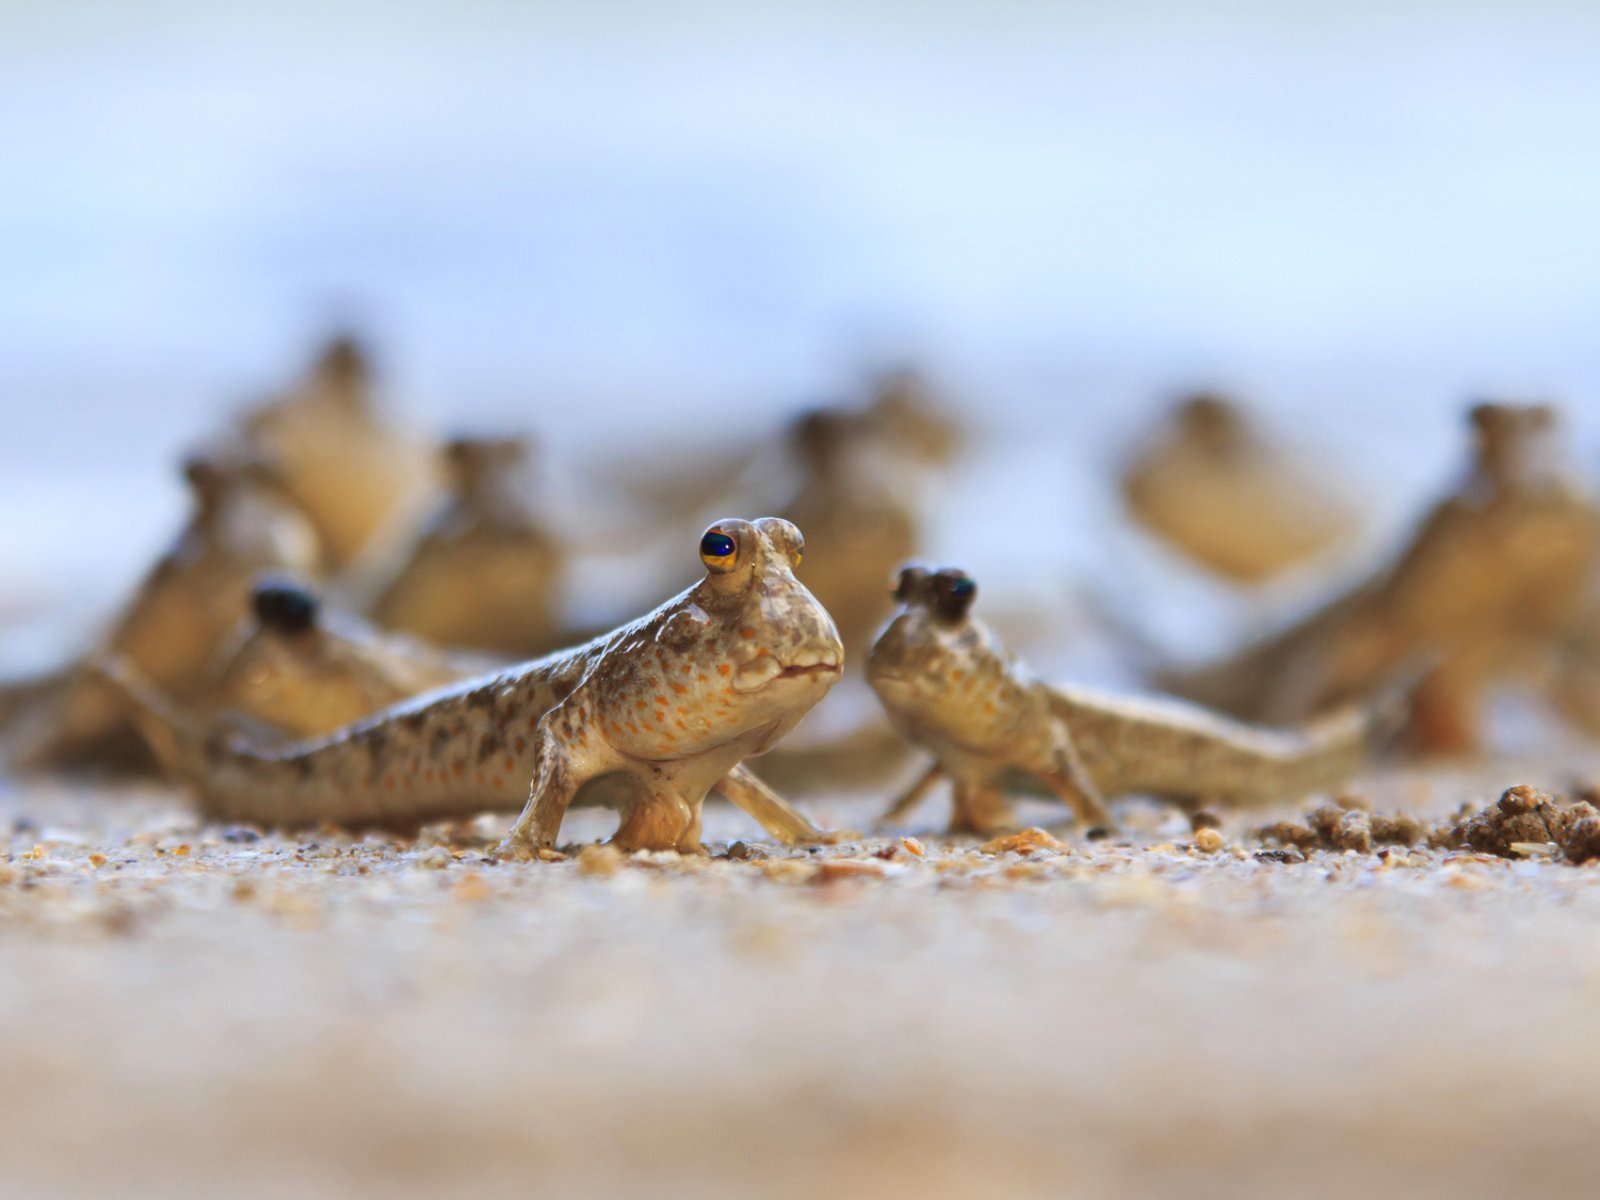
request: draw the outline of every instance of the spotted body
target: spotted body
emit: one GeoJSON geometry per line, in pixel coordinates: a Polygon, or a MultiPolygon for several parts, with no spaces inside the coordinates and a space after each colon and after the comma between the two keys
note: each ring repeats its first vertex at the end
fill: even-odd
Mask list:
{"type": "Polygon", "coordinates": [[[699,846],[700,804],[713,787],[752,814],[775,835],[792,842],[817,832],[740,764],[790,731],[838,678],[843,654],[831,619],[793,574],[802,549],[798,529],[779,519],[720,521],[701,539],[706,578],[646,616],[578,648],[418,697],[325,738],[268,749],[225,736],[195,737],[133,680],[122,680],[152,742],[196,790],[206,812],[222,818],[280,824],[408,825],[495,810],[523,809],[505,847],[520,857],[554,844],[567,807],[592,784],[623,816],[615,841],[624,848],[689,849],[699,846]]]}
{"type": "Polygon", "coordinates": [[[1006,784],[1017,775],[1030,776],[1073,806],[1081,821],[1094,825],[1111,825],[1105,799],[1136,792],[1189,802],[1247,803],[1290,798],[1342,782],[1367,759],[1373,724],[1364,714],[1348,713],[1303,730],[1275,730],[1244,725],[1179,702],[1114,697],[1081,688],[1052,686],[1034,678],[969,611],[977,591],[971,579],[959,571],[904,568],[895,594],[901,605],[868,656],[867,675],[897,730],[934,756],[934,763],[890,811],[888,819],[901,819],[944,777],[954,783],[954,829],[989,833],[1012,822],[1006,784]]]}

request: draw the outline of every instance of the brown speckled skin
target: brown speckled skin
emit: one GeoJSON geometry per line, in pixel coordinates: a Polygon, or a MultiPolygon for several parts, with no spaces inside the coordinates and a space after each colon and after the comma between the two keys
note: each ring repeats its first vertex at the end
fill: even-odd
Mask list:
{"type": "Polygon", "coordinates": [[[567,808],[587,784],[605,785],[604,800],[623,812],[615,843],[626,849],[697,849],[701,803],[714,787],[787,841],[817,832],[739,764],[764,751],[792,728],[838,679],[843,655],[831,618],[793,574],[802,549],[799,531],[783,520],[722,520],[712,527],[736,540],[736,558],[653,612],[593,642],[493,675],[419,697],[321,740],[268,751],[213,737],[201,750],[190,746],[149,696],[124,680],[152,740],[191,781],[209,815],[279,824],[401,825],[523,807],[503,849],[521,858],[554,844],[567,808]]]}
{"type": "Polygon", "coordinates": [[[1465,480],[1428,515],[1394,565],[1274,636],[1213,665],[1168,673],[1158,680],[1166,689],[1248,720],[1294,722],[1363,698],[1421,659],[1437,664],[1417,692],[1415,740],[1422,749],[1457,752],[1477,749],[1481,695],[1493,681],[1510,677],[1536,678],[1583,619],[1600,565],[1600,517],[1591,498],[1567,470],[1554,409],[1485,403],[1470,410],[1474,456],[1465,480]]]}
{"type": "Polygon", "coordinates": [[[1346,780],[1366,759],[1369,721],[1352,712],[1301,732],[1249,727],[1177,702],[1114,697],[1040,682],[1000,646],[992,632],[968,613],[976,590],[963,572],[910,566],[902,571],[896,596],[901,606],[870,652],[867,675],[899,732],[934,756],[934,764],[891,809],[886,820],[904,818],[941,777],[954,784],[953,830],[988,833],[1011,825],[1010,805],[1003,789],[1008,776],[1031,775],[1073,806],[1081,821],[1106,827],[1113,823],[1102,799],[1136,792],[1191,802],[1245,803],[1293,797],[1346,780]]]}

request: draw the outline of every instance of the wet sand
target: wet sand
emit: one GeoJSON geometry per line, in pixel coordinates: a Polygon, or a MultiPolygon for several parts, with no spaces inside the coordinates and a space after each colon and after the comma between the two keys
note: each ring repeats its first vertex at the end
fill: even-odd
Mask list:
{"type": "MultiPolygon", "coordinates": [[[[602,854],[519,867],[489,860],[493,826],[410,842],[320,834],[290,838],[197,824],[174,792],[15,783],[0,795],[0,1004],[5,1086],[0,1089],[0,1193],[19,1195],[602,1195],[606,1196],[1547,1195],[1587,1193],[1600,1160],[1591,1130],[1600,1107],[1600,868],[1425,850],[1311,854],[1304,864],[1271,862],[1250,830],[1299,808],[1225,817],[1220,851],[1203,852],[1180,817],[1135,805],[1129,844],[1089,843],[1058,827],[1059,847],[882,835],[806,853],[760,844],[737,813],[711,814],[707,858],[602,854]]],[[[1556,784],[1506,763],[1472,773],[1382,776],[1365,789],[1376,805],[1438,816],[1517,781],[1556,784]]],[[[866,822],[871,804],[839,801],[812,810],[835,825],[866,822]]],[[[603,814],[576,814],[574,842],[605,834],[603,814]]]]}

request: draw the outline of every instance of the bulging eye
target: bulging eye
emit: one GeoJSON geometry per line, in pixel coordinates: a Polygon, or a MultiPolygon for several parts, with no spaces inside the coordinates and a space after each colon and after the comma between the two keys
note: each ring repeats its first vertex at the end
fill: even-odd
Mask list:
{"type": "Polygon", "coordinates": [[[261,627],[283,633],[303,633],[312,628],[317,622],[319,603],[316,595],[292,580],[270,577],[256,584],[252,596],[252,606],[257,622],[261,627]]]}
{"type": "Polygon", "coordinates": [[[705,533],[700,544],[700,556],[706,567],[717,572],[730,570],[734,565],[737,554],[737,544],[734,538],[713,527],[705,533]]]}
{"type": "Polygon", "coordinates": [[[794,566],[798,567],[803,562],[805,546],[804,539],[797,535],[794,546],[794,566]]]}
{"type": "Polygon", "coordinates": [[[956,621],[964,617],[971,606],[976,595],[976,583],[969,575],[953,572],[941,572],[936,578],[936,606],[939,613],[948,620],[956,621]]]}

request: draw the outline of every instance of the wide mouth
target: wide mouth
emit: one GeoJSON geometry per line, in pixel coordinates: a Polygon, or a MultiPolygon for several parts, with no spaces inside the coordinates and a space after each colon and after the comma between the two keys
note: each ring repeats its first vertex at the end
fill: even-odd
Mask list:
{"type": "Polygon", "coordinates": [[[815,663],[815,664],[791,666],[784,668],[774,679],[790,679],[836,675],[841,673],[841,668],[838,664],[826,663],[815,663]]]}
{"type": "Polygon", "coordinates": [[[841,675],[842,665],[838,662],[824,661],[792,664],[780,667],[776,661],[768,658],[759,661],[762,665],[743,668],[733,684],[736,690],[748,693],[761,691],[780,681],[810,682],[831,681],[841,675]]]}

